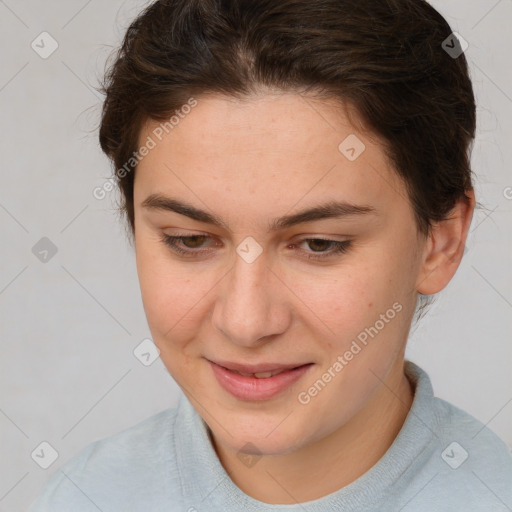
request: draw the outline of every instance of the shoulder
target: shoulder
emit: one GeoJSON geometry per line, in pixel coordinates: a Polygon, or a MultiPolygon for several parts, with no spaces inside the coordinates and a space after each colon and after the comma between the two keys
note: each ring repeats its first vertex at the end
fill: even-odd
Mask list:
{"type": "Polygon", "coordinates": [[[473,512],[502,511],[512,510],[512,455],[508,447],[496,434],[480,421],[468,413],[445,400],[435,397],[429,377],[424,370],[409,361],[406,366],[406,372],[415,388],[415,398],[405,425],[410,450],[419,450],[407,471],[403,474],[397,487],[403,492],[402,499],[410,500],[410,507],[417,512],[425,510],[469,510],[473,512]]]}
{"type": "Polygon", "coordinates": [[[466,443],[471,452],[468,452],[468,460],[470,456],[482,466],[486,463],[492,461],[494,467],[512,470],[512,455],[506,444],[491,430],[485,425],[470,414],[441,398],[435,397],[434,400],[436,412],[438,419],[439,436],[443,439],[458,439],[466,443]]]}
{"type": "Polygon", "coordinates": [[[439,510],[448,510],[447,505],[457,508],[463,505],[470,510],[478,511],[491,510],[497,511],[508,510],[512,507],[512,456],[506,444],[484,424],[465,411],[442,399],[435,397],[433,401],[434,411],[437,418],[437,428],[433,436],[433,447],[426,465],[433,478],[429,485],[433,500],[439,500],[439,510]]]}
{"type": "MultiPolygon", "coordinates": [[[[512,455],[506,444],[491,430],[487,426],[465,411],[446,401],[436,397],[434,401],[438,418],[439,438],[446,440],[453,439],[453,442],[461,446],[460,450],[465,459],[473,469],[479,469],[482,473],[493,474],[497,477],[501,474],[505,474],[509,477],[508,484],[512,491],[512,455]]],[[[447,455],[451,455],[451,450],[448,450],[447,455]]]]}
{"type": "Polygon", "coordinates": [[[77,512],[102,509],[131,510],[160,510],[176,499],[175,493],[180,490],[179,477],[176,462],[174,437],[177,409],[170,408],[152,416],[129,428],[103,439],[91,443],[65,464],[53,475],[48,484],[30,508],[28,512],[55,512],[73,510],[77,512]]]}

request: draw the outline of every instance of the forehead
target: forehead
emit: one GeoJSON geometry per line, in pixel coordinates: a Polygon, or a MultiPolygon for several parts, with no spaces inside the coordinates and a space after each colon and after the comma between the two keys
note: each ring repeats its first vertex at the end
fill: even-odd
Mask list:
{"type": "Polygon", "coordinates": [[[357,204],[371,204],[381,211],[398,207],[399,202],[408,203],[404,186],[388,161],[381,140],[362,128],[354,112],[348,117],[345,108],[335,102],[292,93],[259,95],[242,100],[215,95],[197,97],[195,106],[174,120],[174,126],[152,120],[145,123],[138,140],[141,147],[152,139],[155,145],[138,164],[135,182],[136,201],[150,194],[167,194],[211,207],[220,216],[232,216],[242,212],[248,216],[281,214],[297,205],[318,204],[320,200],[341,200],[357,204]]]}

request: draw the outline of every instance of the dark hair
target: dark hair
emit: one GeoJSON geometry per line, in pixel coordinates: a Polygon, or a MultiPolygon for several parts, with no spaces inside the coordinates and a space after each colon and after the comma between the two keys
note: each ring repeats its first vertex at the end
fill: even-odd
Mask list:
{"type": "MultiPolygon", "coordinates": [[[[355,108],[365,126],[383,140],[390,161],[405,183],[420,232],[428,234],[433,222],[445,219],[458,200],[467,197],[465,192],[472,189],[470,163],[471,143],[475,135],[475,102],[464,53],[454,58],[441,45],[453,33],[449,25],[435,9],[424,0],[159,0],[148,6],[129,26],[123,42],[105,75],[101,90],[105,93],[99,137],[101,148],[114,164],[122,199],[121,205],[134,232],[133,184],[137,161],[132,156],[138,148],[138,136],[145,120],[165,121],[192,97],[211,92],[237,97],[249,96],[262,88],[314,93],[322,97],[331,97],[355,108]]],[[[450,40],[453,47],[457,40],[450,40]]]]}

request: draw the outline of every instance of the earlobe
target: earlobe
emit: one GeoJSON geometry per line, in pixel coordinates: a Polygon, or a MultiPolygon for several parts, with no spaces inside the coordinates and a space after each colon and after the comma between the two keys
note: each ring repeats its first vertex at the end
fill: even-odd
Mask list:
{"type": "Polygon", "coordinates": [[[466,194],[469,199],[463,198],[458,201],[450,213],[447,219],[437,222],[433,227],[425,246],[423,263],[417,280],[416,289],[418,293],[425,295],[433,295],[445,288],[452,278],[460,264],[464,252],[465,244],[472,218],[475,204],[474,190],[470,189],[466,194]]]}

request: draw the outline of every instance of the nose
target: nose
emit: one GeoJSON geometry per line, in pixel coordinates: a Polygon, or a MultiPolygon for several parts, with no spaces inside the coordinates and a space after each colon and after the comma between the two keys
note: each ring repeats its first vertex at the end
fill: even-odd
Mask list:
{"type": "Polygon", "coordinates": [[[221,332],[231,342],[244,347],[253,347],[262,345],[272,340],[274,336],[286,332],[291,316],[286,295],[286,287],[269,265],[268,259],[263,252],[255,261],[249,263],[237,254],[233,267],[224,278],[217,292],[212,319],[214,327],[221,332]]]}

